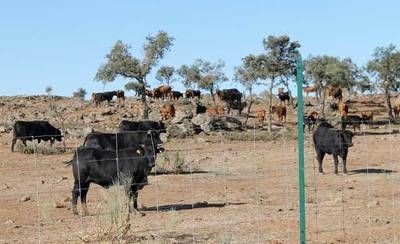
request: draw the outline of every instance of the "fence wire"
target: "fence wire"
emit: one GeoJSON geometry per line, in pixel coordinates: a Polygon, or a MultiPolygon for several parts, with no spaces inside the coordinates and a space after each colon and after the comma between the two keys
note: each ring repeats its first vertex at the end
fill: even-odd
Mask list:
{"type": "MultiPolygon", "coordinates": [[[[131,233],[124,236],[116,235],[116,240],[127,238],[138,242],[171,240],[194,243],[211,240],[239,243],[262,243],[273,241],[288,243],[298,242],[298,208],[297,161],[296,144],[284,136],[278,143],[255,141],[257,130],[254,126],[251,130],[254,140],[247,144],[228,141],[220,130],[216,135],[218,142],[191,142],[187,140],[167,148],[163,154],[122,157],[118,154],[118,133],[115,134],[116,156],[113,160],[119,169],[121,160],[136,160],[143,157],[150,159],[158,157],[149,179],[149,184],[139,191],[139,204],[145,216],[131,214],[129,221],[131,233]],[[175,167],[182,166],[178,175],[175,168],[166,173],[165,164],[168,160],[175,167]]],[[[355,146],[349,149],[349,173],[346,177],[340,172],[334,176],[332,158],[326,154],[323,165],[326,174],[319,173],[311,135],[305,132],[306,215],[308,241],[315,244],[326,241],[369,242],[398,242],[398,204],[400,193],[397,186],[400,178],[396,161],[398,137],[393,125],[389,122],[377,133],[388,150],[379,158],[369,144],[373,142],[370,131],[363,130],[355,136],[355,146]]],[[[0,212],[4,217],[0,241],[4,243],[22,241],[44,243],[82,240],[100,241],[109,226],[114,209],[103,209],[104,205],[109,204],[108,190],[92,184],[88,196],[89,216],[73,216],[69,201],[63,202],[61,207],[45,206],[49,202],[56,203],[65,198],[70,197],[74,179],[70,168],[65,168],[60,157],[39,155],[36,147],[32,156],[22,156],[27,162],[5,163],[2,168],[13,170],[18,167],[30,189],[29,191],[17,176],[7,178],[8,189],[0,190],[0,204],[9,210],[0,212]],[[55,173],[69,171],[69,176],[64,181],[48,180],[60,177],[55,173]],[[34,196],[29,202],[17,202],[23,196],[34,196]],[[4,218],[10,218],[8,212],[16,215],[11,224],[4,218]],[[57,169],[48,171],[49,166],[57,169]]],[[[117,205],[123,205],[124,191],[118,191],[114,199],[117,205]]],[[[101,163],[102,160],[80,160],[77,153],[77,166],[84,164],[101,163]]],[[[117,207],[118,223],[124,223],[122,208],[117,207]]],[[[72,147],[78,152],[79,144],[72,147]]],[[[82,189],[79,181],[80,197],[82,189]]]]}

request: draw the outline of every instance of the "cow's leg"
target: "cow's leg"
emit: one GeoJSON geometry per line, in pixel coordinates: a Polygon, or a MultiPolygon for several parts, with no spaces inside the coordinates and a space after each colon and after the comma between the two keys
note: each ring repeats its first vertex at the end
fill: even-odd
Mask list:
{"type": "Polygon", "coordinates": [[[11,152],[14,152],[14,147],[16,143],[17,139],[18,138],[14,138],[12,139],[11,152]]]}
{"type": "Polygon", "coordinates": [[[136,184],[137,183],[133,183],[133,184],[129,190],[128,193],[129,198],[132,202],[132,208],[130,204],[129,207],[129,212],[135,212],[136,214],[140,214],[142,216],[146,215],[138,210],[138,188],[136,184]]]}
{"type": "Polygon", "coordinates": [[[77,181],[75,181],[72,192],[72,198],[71,202],[72,206],[72,210],[74,215],[78,215],[77,206],[77,200],[80,194],[79,186],[79,182],[77,181]]]}
{"type": "Polygon", "coordinates": [[[25,147],[27,147],[26,140],[27,139],[22,139],[22,141],[25,147]]]}
{"type": "Polygon", "coordinates": [[[343,153],[342,157],[343,165],[343,174],[346,175],[347,173],[347,155],[348,151],[346,149],[343,153]]]}
{"type": "Polygon", "coordinates": [[[317,156],[316,158],[318,162],[319,166],[319,173],[323,173],[323,171],[322,164],[325,153],[321,151],[317,150],[316,151],[317,156]]]}
{"type": "Polygon", "coordinates": [[[338,162],[339,164],[338,155],[337,154],[333,154],[334,163],[335,169],[335,174],[338,174],[338,162]]]}
{"type": "Polygon", "coordinates": [[[83,211],[83,215],[89,215],[88,208],[87,210],[86,197],[89,189],[89,185],[91,184],[81,184],[81,203],[83,211]]]}

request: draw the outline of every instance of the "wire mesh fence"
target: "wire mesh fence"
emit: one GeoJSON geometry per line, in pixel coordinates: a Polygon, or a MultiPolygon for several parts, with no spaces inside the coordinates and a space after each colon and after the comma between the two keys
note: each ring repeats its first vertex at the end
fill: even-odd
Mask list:
{"type": "MultiPolygon", "coordinates": [[[[1,243],[18,242],[38,243],[75,241],[94,241],[161,242],[168,241],[182,243],[294,243],[299,242],[299,198],[297,141],[284,137],[271,141],[256,140],[240,142],[227,140],[221,130],[208,138],[178,140],[164,144],[166,151],[157,155],[156,163],[148,178],[148,183],[139,193],[139,213],[128,213],[127,204],[131,204],[122,187],[103,188],[95,184],[91,185],[87,198],[89,215],[84,216],[78,203],[79,216],[73,216],[71,206],[71,193],[74,181],[71,168],[61,163],[71,159],[73,153],[45,155],[35,152],[29,155],[16,153],[1,168],[4,182],[0,191],[1,243]]],[[[306,224],[307,238],[309,243],[340,242],[397,243],[399,239],[400,222],[398,205],[400,190],[397,186],[400,178],[396,155],[400,152],[397,146],[397,126],[388,122],[372,129],[363,126],[353,139],[354,146],[349,149],[348,164],[349,174],[334,174],[332,156],[326,155],[323,165],[325,173],[320,175],[311,134],[305,131],[306,224]]],[[[74,150],[79,150],[80,142],[69,143],[74,150]]],[[[254,128],[251,132],[255,137],[260,130],[254,128]]],[[[121,160],[116,153],[115,164],[121,160]]]]}

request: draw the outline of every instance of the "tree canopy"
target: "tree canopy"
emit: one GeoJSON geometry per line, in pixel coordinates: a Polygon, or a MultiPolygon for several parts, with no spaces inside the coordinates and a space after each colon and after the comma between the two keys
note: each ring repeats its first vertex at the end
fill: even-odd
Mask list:
{"type": "Polygon", "coordinates": [[[393,118],[391,102],[390,95],[390,91],[398,91],[400,87],[400,54],[395,45],[391,44],[387,47],[380,47],[376,48],[372,56],[372,58],[367,64],[367,70],[371,76],[375,79],[377,86],[384,91],[386,99],[386,104],[388,108],[388,112],[389,118],[393,118]]]}
{"type": "Polygon", "coordinates": [[[163,83],[167,84],[169,87],[171,83],[175,81],[174,74],[175,76],[175,68],[171,66],[163,66],[159,68],[156,75],[156,79],[163,83]]]}
{"type": "Polygon", "coordinates": [[[121,41],[117,41],[111,50],[109,54],[106,55],[107,62],[105,64],[101,65],[96,74],[95,80],[101,81],[112,82],[119,76],[123,78],[130,79],[130,82],[135,82],[137,87],[141,87],[136,91],[139,91],[145,107],[143,117],[148,118],[148,107],[144,91],[146,86],[146,77],[151,71],[165,55],[167,51],[169,51],[173,43],[174,38],[170,37],[166,32],[160,31],[154,36],[147,36],[143,49],[144,49],[144,56],[141,60],[131,54],[129,45],[125,44],[121,41]]]}

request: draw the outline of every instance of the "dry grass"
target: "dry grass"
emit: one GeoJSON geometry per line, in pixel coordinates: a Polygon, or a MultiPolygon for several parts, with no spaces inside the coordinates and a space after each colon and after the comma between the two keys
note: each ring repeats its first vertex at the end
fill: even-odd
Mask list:
{"type": "Polygon", "coordinates": [[[121,175],[120,180],[120,185],[117,183],[110,188],[106,189],[103,202],[101,202],[100,207],[97,214],[98,218],[97,225],[94,232],[85,236],[84,236],[78,238],[85,242],[110,242],[112,243],[116,242],[120,243],[125,241],[129,238],[128,234],[131,229],[130,206],[132,206],[132,202],[127,195],[125,189],[130,186],[133,179],[127,176],[121,175]]]}
{"type": "Polygon", "coordinates": [[[233,141],[273,141],[282,139],[289,140],[296,140],[297,138],[297,130],[282,129],[278,132],[274,132],[270,133],[267,131],[256,131],[234,132],[226,132],[223,134],[226,139],[233,141]]]}
{"type": "Polygon", "coordinates": [[[182,156],[180,152],[175,152],[172,156],[165,153],[160,156],[161,160],[157,162],[156,171],[157,174],[180,174],[191,171],[190,170],[190,166],[185,160],[184,156],[182,156]]]}

